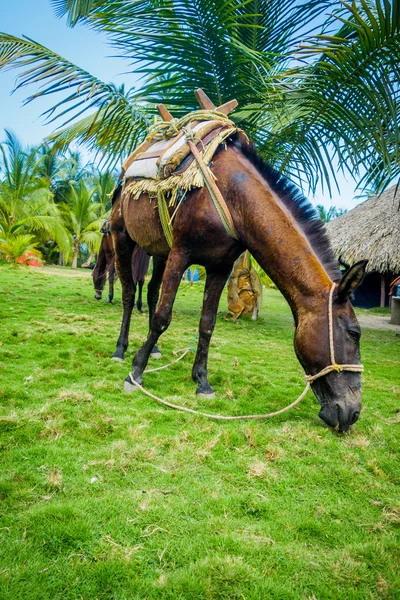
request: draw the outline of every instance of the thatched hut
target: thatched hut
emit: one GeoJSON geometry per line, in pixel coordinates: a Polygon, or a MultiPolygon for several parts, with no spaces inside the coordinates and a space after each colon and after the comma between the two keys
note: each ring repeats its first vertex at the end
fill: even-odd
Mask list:
{"type": "Polygon", "coordinates": [[[396,193],[395,185],[381,194],[373,197],[336,219],[329,222],[327,228],[335,255],[343,265],[347,267],[362,259],[368,259],[367,274],[361,286],[356,290],[353,303],[357,306],[368,307],[389,305],[389,286],[391,281],[400,274],[400,186],[396,193]]]}

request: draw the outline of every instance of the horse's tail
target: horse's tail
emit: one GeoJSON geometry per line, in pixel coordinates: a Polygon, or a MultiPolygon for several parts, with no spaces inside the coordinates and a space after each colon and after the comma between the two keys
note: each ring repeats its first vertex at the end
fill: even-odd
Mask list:
{"type": "Polygon", "coordinates": [[[140,281],[144,281],[146,275],[148,271],[150,256],[140,247],[136,244],[132,257],[132,277],[135,284],[140,281]]]}

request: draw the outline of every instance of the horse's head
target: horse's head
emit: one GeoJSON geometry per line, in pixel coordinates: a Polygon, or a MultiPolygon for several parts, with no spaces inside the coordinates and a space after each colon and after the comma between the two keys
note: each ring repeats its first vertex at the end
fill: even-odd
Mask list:
{"type": "Polygon", "coordinates": [[[311,303],[299,317],[295,337],[295,349],[297,356],[310,380],[312,389],[321,405],[319,416],[331,427],[339,426],[339,432],[345,432],[358,419],[361,409],[361,370],[359,345],[360,341],[360,329],[349,298],[354,289],[360,284],[364,276],[367,261],[360,261],[348,270],[331,293],[311,303]],[[331,313],[331,326],[329,323],[331,313]],[[344,370],[339,370],[341,365],[344,370]]]}
{"type": "Polygon", "coordinates": [[[111,234],[111,230],[110,221],[108,217],[103,224],[100,229],[100,232],[104,235],[106,235],[111,234]]]}

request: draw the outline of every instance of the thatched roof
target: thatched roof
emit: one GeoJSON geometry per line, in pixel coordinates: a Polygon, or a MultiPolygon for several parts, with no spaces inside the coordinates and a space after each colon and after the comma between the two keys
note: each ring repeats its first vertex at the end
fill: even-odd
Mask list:
{"type": "Polygon", "coordinates": [[[396,186],[393,186],[378,196],[374,196],[338,218],[329,222],[326,226],[336,258],[346,265],[351,265],[362,259],[368,259],[367,272],[384,272],[400,273],[400,186],[395,197],[396,186]]]}

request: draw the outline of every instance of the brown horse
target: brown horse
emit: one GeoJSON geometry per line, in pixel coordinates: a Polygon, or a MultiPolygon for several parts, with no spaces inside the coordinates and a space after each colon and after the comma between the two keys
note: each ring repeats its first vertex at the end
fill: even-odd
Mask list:
{"type": "MultiPolygon", "coordinates": [[[[114,283],[117,277],[115,266],[115,256],[109,221],[107,220],[100,230],[103,235],[97,261],[92,274],[96,300],[101,300],[106,280],[108,274],[109,290],[109,294],[106,302],[111,304],[114,296],[114,283]]],[[[132,278],[132,285],[136,288],[137,284],[139,289],[138,298],[136,305],[138,311],[142,313],[142,291],[148,269],[150,257],[141,247],[137,246],[132,256],[131,274],[132,278]]]]}
{"type": "Polygon", "coordinates": [[[312,382],[312,389],[321,405],[320,416],[327,424],[344,432],[358,419],[361,409],[361,372],[331,370],[321,376],[321,371],[335,362],[332,347],[337,361],[343,365],[360,365],[359,337],[360,331],[349,297],[364,275],[366,260],[356,264],[341,278],[338,263],[334,259],[323,225],[310,204],[291,183],[262,160],[244,135],[238,131],[215,154],[211,169],[231,214],[238,239],[228,236],[206,188],[191,191],[177,213],[173,226],[173,242],[171,250],[165,239],[158,212],[147,194],[132,200],[126,186],[118,191],[111,218],[111,227],[116,255],[116,263],[123,289],[124,317],[116,352],[122,355],[127,346],[126,327],[129,323],[132,306],[132,292],[130,268],[132,254],[137,243],[156,258],[149,292],[150,308],[150,330],[147,340],[134,357],[130,376],[126,379],[125,390],[135,390],[130,378],[141,384],[143,372],[157,339],[169,326],[176,293],[184,271],[192,264],[202,264],[207,272],[197,351],[192,373],[199,395],[209,396],[215,392],[208,381],[207,363],[210,340],[214,328],[219,300],[235,261],[244,250],[248,249],[285,297],[292,311],[296,327],[294,341],[295,352],[306,374],[320,376],[312,382]],[[332,306],[332,326],[328,325],[328,306],[332,306]],[[159,304],[154,311],[162,279],[162,292],[159,304]],[[338,282],[330,302],[329,297],[334,282],[338,282]]]}

